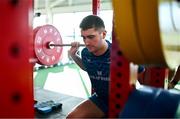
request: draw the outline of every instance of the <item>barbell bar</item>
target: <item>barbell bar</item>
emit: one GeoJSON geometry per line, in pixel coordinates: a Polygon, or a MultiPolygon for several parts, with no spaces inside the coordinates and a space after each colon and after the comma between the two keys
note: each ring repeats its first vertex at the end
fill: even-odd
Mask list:
{"type": "MultiPolygon", "coordinates": [[[[50,42],[47,46],[50,48],[57,47],[72,46],[72,44],[54,44],[50,42]]],[[[78,46],[85,46],[85,44],[78,44],[78,46]]]]}

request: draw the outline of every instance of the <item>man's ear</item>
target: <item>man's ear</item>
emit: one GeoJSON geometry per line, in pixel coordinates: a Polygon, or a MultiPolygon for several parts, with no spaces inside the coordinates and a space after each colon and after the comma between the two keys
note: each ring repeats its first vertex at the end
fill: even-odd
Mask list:
{"type": "Polygon", "coordinates": [[[103,31],[102,34],[101,34],[103,39],[105,39],[107,32],[105,31],[103,31]]]}

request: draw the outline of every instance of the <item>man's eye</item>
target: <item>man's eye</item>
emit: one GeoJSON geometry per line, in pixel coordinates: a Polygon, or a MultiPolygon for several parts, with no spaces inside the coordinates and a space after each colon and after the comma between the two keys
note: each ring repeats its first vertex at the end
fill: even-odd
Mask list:
{"type": "Polygon", "coordinates": [[[92,39],[96,36],[93,35],[89,35],[91,36],[87,36],[87,38],[92,39]]]}
{"type": "Polygon", "coordinates": [[[83,39],[86,39],[84,38],[86,37],[82,36],[83,39]]]}

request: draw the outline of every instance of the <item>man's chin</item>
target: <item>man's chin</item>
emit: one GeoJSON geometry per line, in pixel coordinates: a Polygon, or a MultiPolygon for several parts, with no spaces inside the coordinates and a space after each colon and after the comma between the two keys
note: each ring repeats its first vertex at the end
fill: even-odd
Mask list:
{"type": "Polygon", "coordinates": [[[91,53],[95,51],[93,49],[87,48],[90,53],[91,51],[91,53]]]}
{"type": "Polygon", "coordinates": [[[87,48],[89,52],[92,52],[92,49],[88,48],[87,48]]]}

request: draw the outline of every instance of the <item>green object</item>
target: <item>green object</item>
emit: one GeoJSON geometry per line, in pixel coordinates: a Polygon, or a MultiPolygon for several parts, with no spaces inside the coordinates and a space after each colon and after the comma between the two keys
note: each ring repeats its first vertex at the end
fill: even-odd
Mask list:
{"type": "Polygon", "coordinates": [[[39,69],[35,71],[37,73],[35,77],[34,84],[37,88],[38,87],[43,88],[47,79],[49,73],[59,73],[64,71],[64,67],[67,66],[69,67],[67,68],[75,69],[73,70],[78,72],[76,73],[78,73],[82,83],[84,89],[88,98],[90,95],[87,88],[83,78],[82,77],[80,71],[81,70],[78,65],[74,63],[72,64],[68,64],[51,67],[47,68],[43,67],[39,67],[39,69]]]}
{"type": "Polygon", "coordinates": [[[37,72],[37,76],[36,74],[34,82],[35,86],[43,88],[45,83],[47,79],[48,73],[52,72],[55,73],[63,72],[64,70],[64,66],[60,65],[62,66],[59,66],[47,68],[40,69],[35,72],[37,72]]]}

